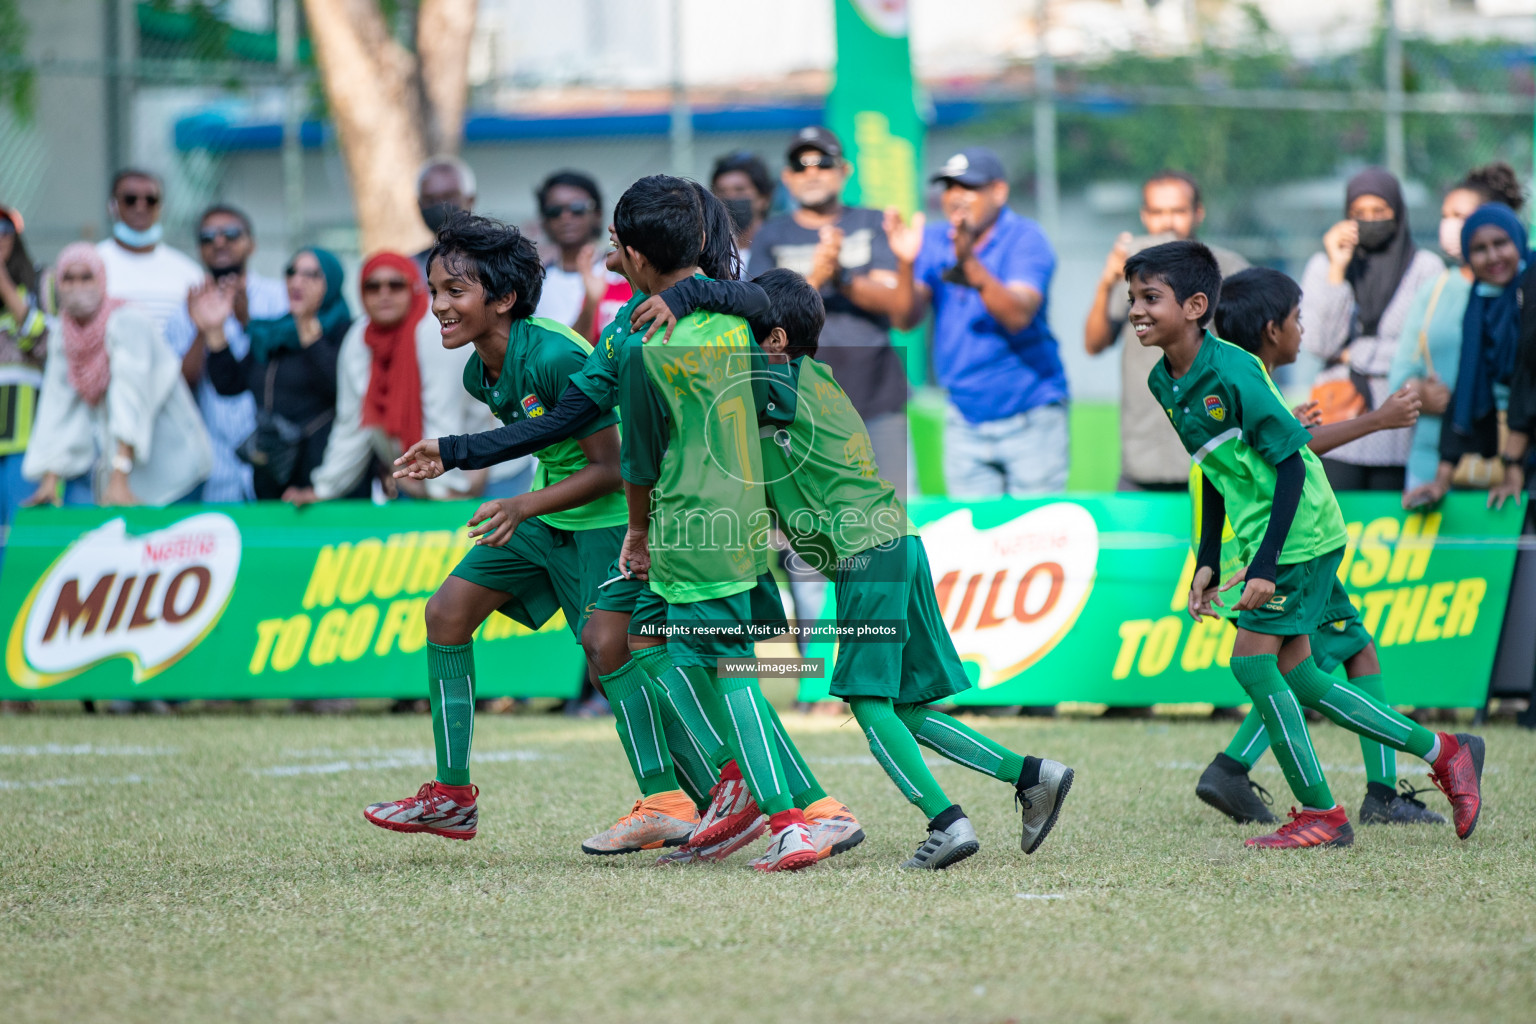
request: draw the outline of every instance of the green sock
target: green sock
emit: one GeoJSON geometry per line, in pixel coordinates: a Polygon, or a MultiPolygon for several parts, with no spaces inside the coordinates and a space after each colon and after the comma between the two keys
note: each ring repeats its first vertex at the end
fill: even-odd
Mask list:
{"type": "Polygon", "coordinates": [[[474,665],[472,644],[445,646],[429,642],[427,646],[429,689],[437,768],[437,781],[454,786],[470,786],[469,764],[474,722],[474,665]]]}
{"type": "Polygon", "coordinates": [[[762,711],[771,723],[775,744],[795,806],[803,810],[827,795],[788,735],[776,711],[761,693],[759,686],[758,693],[762,711]]]}
{"type": "Polygon", "coordinates": [[[1363,737],[1370,737],[1392,748],[1424,758],[1435,743],[1435,734],[1397,712],[1380,699],[1371,696],[1355,685],[1340,682],[1323,672],[1309,656],[1284,677],[1303,705],[1318,711],[1337,724],[1363,737]]]}
{"type": "Polygon", "coordinates": [[[949,760],[1015,785],[1023,769],[1023,757],[949,716],[921,705],[895,705],[895,712],[918,742],[936,751],[949,760]]]}
{"type": "Polygon", "coordinates": [[[616,729],[643,797],[679,789],[669,750],[662,737],[660,716],[647,683],[649,678],[643,668],[630,659],[618,670],[598,677],[602,688],[614,711],[616,729]]]}
{"type": "Polygon", "coordinates": [[[1228,756],[1238,761],[1250,770],[1262,756],[1269,746],[1269,740],[1262,716],[1256,703],[1244,718],[1225,751],[1228,756]]]}
{"type": "MultiPolygon", "coordinates": [[[[1397,784],[1396,751],[1361,733],[1359,740],[1368,783],[1375,782],[1394,790],[1397,784]]],[[[1384,684],[1380,674],[1358,676],[1348,680],[1350,685],[1385,705],[1387,701],[1384,684]]]]}
{"type": "Polygon", "coordinates": [[[718,679],[713,672],[702,670],[708,677],[708,685],[716,687],[725,705],[730,729],[730,742],[748,788],[763,813],[770,815],[791,809],[795,803],[787,787],[784,770],[768,719],[761,711],[761,694],[756,680],[751,678],[718,679]]]}
{"type": "Polygon", "coordinates": [[[683,726],[697,743],[707,760],[717,770],[734,756],[728,743],[729,730],[726,723],[724,706],[705,669],[698,667],[672,667],[657,678],[658,688],[683,726]]]}
{"type": "Polygon", "coordinates": [[[701,812],[709,806],[711,799],[710,791],[718,779],[718,773],[678,717],[669,700],[662,700],[658,694],[658,703],[665,737],[674,762],[675,776],[679,784],[701,812]]]}
{"type": "Polygon", "coordinates": [[[1296,694],[1286,684],[1286,679],[1279,673],[1277,655],[1267,654],[1231,658],[1231,669],[1261,715],[1277,760],[1296,799],[1305,807],[1320,810],[1333,809],[1335,802],[1316,756],[1296,694]]]}
{"type": "Polygon", "coordinates": [[[848,702],[856,720],[865,733],[871,752],[884,771],[905,797],[914,804],[931,820],[952,805],[924,762],[923,755],[912,733],[896,712],[889,698],[849,697],[848,702]]]}

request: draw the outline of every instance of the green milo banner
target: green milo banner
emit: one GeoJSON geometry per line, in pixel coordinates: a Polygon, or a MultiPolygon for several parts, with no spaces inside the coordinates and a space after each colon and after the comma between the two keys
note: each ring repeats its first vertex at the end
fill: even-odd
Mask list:
{"type": "MultiPolygon", "coordinates": [[[[284,505],[24,510],[16,520],[0,575],[0,625],[5,631],[4,699],[319,697],[415,696],[423,689],[426,601],[469,546],[464,524],[475,504],[399,503],[385,507],[337,502],[296,511],[284,505]]],[[[911,507],[932,565],[938,604],[977,685],[961,702],[985,704],[1243,702],[1227,667],[1236,630],[1220,620],[1194,624],[1183,610],[1192,567],[1189,500],[1181,495],[1110,495],[963,503],[924,500],[911,507]]],[[[1342,496],[1350,541],[1340,574],[1378,643],[1392,701],[1435,706],[1481,706],[1503,617],[1523,508],[1488,512],[1480,495],[1457,494],[1429,514],[1401,512],[1395,494],[1342,496]]],[[[484,696],[569,696],[581,675],[581,651],[559,615],[536,634],[494,614],[475,638],[479,691],[484,696]]],[[[805,681],[804,699],[826,696],[825,680],[805,681]]],[[[813,642],[808,654],[832,659],[834,647],[813,642]]],[[[783,644],[763,647],[767,657],[790,653],[783,644]]]]}
{"type": "MultiPolygon", "coordinates": [[[[280,504],[156,508],[23,510],[14,523],[0,573],[0,622],[6,630],[4,699],[413,697],[425,693],[425,603],[469,546],[465,523],[477,505],[415,502],[380,507],[350,503],[323,504],[299,510],[280,504]]],[[[475,636],[480,696],[571,696],[577,689],[584,659],[561,614],[535,634],[495,614],[475,636]]]]}
{"type": "MultiPolygon", "coordinates": [[[[958,697],[958,704],[1037,705],[1076,701],[1129,705],[1187,702],[1245,703],[1228,667],[1237,630],[1223,620],[1192,621],[1185,608],[1192,571],[1190,499],[1182,495],[1129,495],[979,502],[919,501],[910,509],[922,532],[944,620],[976,686],[958,697]]],[[[1484,702],[1510,585],[1523,508],[1487,511],[1483,495],[1454,494],[1430,513],[1404,513],[1395,494],[1344,494],[1340,498],[1350,537],[1339,574],[1377,643],[1391,701],[1429,706],[1481,706],[1484,702]]],[[[826,680],[805,680],[800,697],[809,701],[827,696],[826,680]]],[[[806,654],[832,659],[831,644],[812,644],[806,654]]]]}

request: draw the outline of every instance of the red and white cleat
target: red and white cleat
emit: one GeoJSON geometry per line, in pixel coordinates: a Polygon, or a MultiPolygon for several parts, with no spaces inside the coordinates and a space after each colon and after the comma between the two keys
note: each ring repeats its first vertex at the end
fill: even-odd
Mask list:
{"type": "Polygon", "coordinates": [[[476,836],[478,822],[477,787],[467,787],[469,799],[465,804],[446,792],[435,781],[424,784],[412,798],[369,805],[364,812],[365,819],[376,826],[396,832],[425,833],[460,840],[471,840],[476,836]]]}

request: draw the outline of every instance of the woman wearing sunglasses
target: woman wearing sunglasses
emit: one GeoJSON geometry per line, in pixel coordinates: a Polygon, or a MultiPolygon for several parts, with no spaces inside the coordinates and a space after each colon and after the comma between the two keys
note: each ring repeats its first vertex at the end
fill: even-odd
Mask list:
{"type": "MultiPolygon", "coordinates": [[[[283,499],[297,506],[344,497],[370,480],[375,455],[389,465],[420,438],[492,428],[495,422],[461,385],[470,347],[450,351],[442,346],[438,321],[428,313],[431,300],[415,261],[395,252],[381,252],[365,262],[361,274],[361,295],[365,317],[354,323],[342,343],[338,362],[336,416],[320,465],[313,471],[308,488],[290,488],[283,499]]],[[[430,481],[401,480],[399,487],[413,497],[446,500],[462,499],[481,492],[486,471],[452,471],[430,481]]]]}
{"type": "MultiPolygon", "coordinates": [[[[206,371],[215,389],[224,396],[251,391],[257,403],[256,429],[236,452],[252,465],[257,500],[279,500],[290,487],[306,488],[322,459],[334,419],[337,393],[337,361],[341,344],[353,320],[342,293],[343,271],[338,259],[325,249],[307,248],[299,251],[285,270],[290,313],[278,319],[250,321],[248,353],[237,360],[220,329],[205,333],[207,353],[206,371]]],[[[360,481],[356,496],[367,496],[369,481],[360,481]]],[[[210,316],[209,322],[223,323],[225,316],[210,316]]]]}

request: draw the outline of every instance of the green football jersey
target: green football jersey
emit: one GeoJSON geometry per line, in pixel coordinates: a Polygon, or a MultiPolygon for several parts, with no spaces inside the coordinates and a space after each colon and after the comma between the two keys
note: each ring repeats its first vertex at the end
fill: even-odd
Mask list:
{"type": "Polygon", "coordinates": [[[1345,545],[1347,538],[1342,514],[1319,460],[1307,446],[1312,436],[1293,415],[1256,356],[1207,332],[1192,366],[1182,378],[1174,379],[1163,358],[1149,372],[1148,386],[1169,417],[1187,451],[1223,497],[1243,565],[1251,562],[1269,522],[1276,480],[1275,465],[1299,451],[1305,466],[1305,481],[1299,506],[1278,561],[1282,565],[1308,561],[1345,545]]]}
{"type": "Polygon", "coordinates": [[[790,544],[812,567],[830,576],[837,561],[916,532],[893,485],[880,475],[866,426],[827,364],[802,356],[786,364],[769,364],[769,400],[760,413],[760,443],[769,502],[790,544]]]}
{"type": "MultiPolygon", "coordinates": [[[[471,355],[464,372],[464,387],[473,397],[486,404],[503,424],[536,417],[555,406],[573,377],[586,363],[591,345],[564,324],[545,318],[529,318],[513,322],[500,375],[494,382],[487,380],[484,364],[478,353],[471,355]]],[[[610,410],[572,437],[552,444],[536,453],[539,462],[532,489],[537,490],[563,480],[589,464],[577,441],[618,422],[617,415],[610,410]]],[[[582,530],[626,524],[627,510],[622,492],[613,492],[577,508],[538,517],[550,525],[565,530],[582,530]]]]}
{"type": "Polygon", "coordinates": [[[629,300],[617,312],[613,321],[604,328],[581,370],[571,376],[571,382],[587,395],[600,410],[607,412],[618,406],[618,347],[630,337],[630,319],[634,309],[648,297],[635,290],[629,300]]]}
{"type": "Polygon", "coordinates": [[[761,354],[744,319],[699,311],[677,322],[670,341],[664,344],[660,332],[643,345],[635,334],[618,346],[620,402],[624,411],[623,474],[626,482],[654,486],[650,516],[651,588],[673,605],[731,596],[752,589],[767,568],[766,544],[770,523],[765,503],[761,457],[756,436],[761,354]]]}

